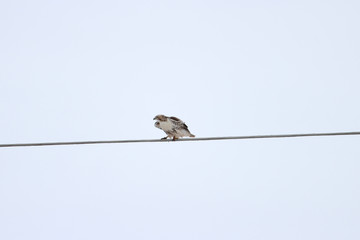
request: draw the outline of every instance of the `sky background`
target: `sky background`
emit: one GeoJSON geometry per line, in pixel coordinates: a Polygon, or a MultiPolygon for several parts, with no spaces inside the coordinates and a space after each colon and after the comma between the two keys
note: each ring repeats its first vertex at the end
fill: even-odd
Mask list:
{"type": "MultiPolygon", "coordinates": [[[[199,137],[349,131],[360,131],[360,30],[360,1],[335,1],[306,0],[298,1],[84,1],[37,1],[14,0],[0,2],[0,143],[138,139],[154,139],[164,137],[164,133],[153,126],[153,117],[158,114],[173,115],[185,121],[193,133],[199,137]]],[[[356,136],[311,138],[121,144],[16,148],[0,148],[0,240],[25,240],[166,239],[248,239],[252,240],[325,239],[360,240],[360,138],[356,136]]]]}

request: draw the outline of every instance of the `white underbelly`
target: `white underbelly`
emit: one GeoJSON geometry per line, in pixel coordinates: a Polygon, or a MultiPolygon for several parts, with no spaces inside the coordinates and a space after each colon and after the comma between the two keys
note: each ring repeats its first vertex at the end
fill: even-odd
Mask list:
{"type": "Polygon", "coordinates": [[[172,131],[173,127],[173,123],[172,125],[169,121],[159,121],[160,125],[159,126],[162,130],[167,131],[172,131]]]}
{"type": "Polygon", "coordinates": [[[178,131],[178,135],[181,137],[185,137],[190,136],[190,135],[189,131],[185,130],[186,129],[182,129],[178,131]]]}

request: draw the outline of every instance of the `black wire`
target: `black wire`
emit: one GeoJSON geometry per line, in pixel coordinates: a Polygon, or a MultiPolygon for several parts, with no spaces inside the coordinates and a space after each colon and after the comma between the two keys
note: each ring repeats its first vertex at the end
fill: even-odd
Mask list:
{"type": "MultiPolygon", "coordinates": [[[[358,135],[360,135],[360,132],[335,132],[331,133],[316,133],[294,134],[288,134],[266,135],[240,136],[218,137],[193,138],[189,138],[177,139],[175,142],[191,141],[201,141],[224,140],[235,140],[254,139],[277,138],[283,138],[306,137],[310,137],[333,136],[358,135]]],[[[15,147],[23,147],[44,146],[49,146],[70,145],[74,145],[97,144],[103,144],[136,143],[159,142],[173,142],[175,141],[170,140],[150,139],[144,139],[142,140],[118,140],[96,141],[87,141],[65,142],[54,142],[32,143],[24,143],[4,144],[0,144],[0,148],[15,147]]]]}

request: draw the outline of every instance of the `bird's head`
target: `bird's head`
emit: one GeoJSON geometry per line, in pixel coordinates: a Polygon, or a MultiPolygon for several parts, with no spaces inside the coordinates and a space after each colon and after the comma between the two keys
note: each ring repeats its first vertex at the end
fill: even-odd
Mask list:
{"type": "Polygon", "coordinates": [[[161,129],[160,126],[160,124],[157,120],[154,125],[156,127],[161,129]]]}
{"type": "Polygon", "coordinates": [[[167,117],[164,115],[156,115],[153,119],[153,120],[166,121],[167,117]]]}

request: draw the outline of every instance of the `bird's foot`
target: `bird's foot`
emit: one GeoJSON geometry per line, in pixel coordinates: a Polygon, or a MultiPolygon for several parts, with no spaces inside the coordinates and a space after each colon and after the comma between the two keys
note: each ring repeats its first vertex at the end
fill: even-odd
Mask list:
{"type": "Polygon", "coordinates": [[[177,137],[173,137],[172,141],[176,141],[178,138],[177,137]]]}

